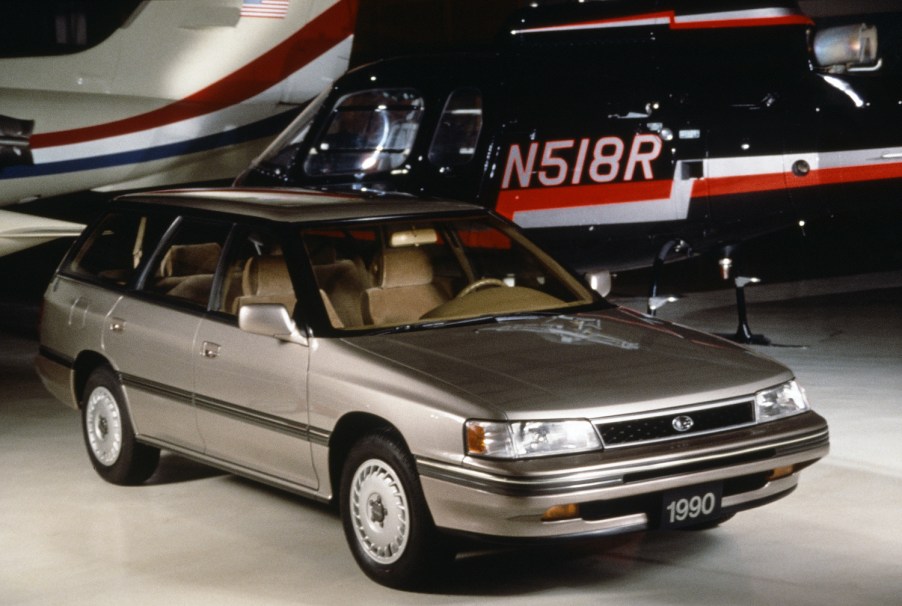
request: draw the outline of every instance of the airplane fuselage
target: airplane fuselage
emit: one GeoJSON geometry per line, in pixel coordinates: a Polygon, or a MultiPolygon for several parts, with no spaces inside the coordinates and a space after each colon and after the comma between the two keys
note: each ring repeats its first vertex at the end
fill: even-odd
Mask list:
{"type": "Polygon", "coordinates": [[[257,0],[207,0],[187,2],[144,1],[112,35],[95,46],[69,54],[0,58],[0,115],[27,125],[16,153],[0,154],[0,205],[86,189],[140,187],[231,178],[296,115],[298,106],[311,98],[347,69],[356,15],[356,0],[312,0],[261,3],[257,0]]]}

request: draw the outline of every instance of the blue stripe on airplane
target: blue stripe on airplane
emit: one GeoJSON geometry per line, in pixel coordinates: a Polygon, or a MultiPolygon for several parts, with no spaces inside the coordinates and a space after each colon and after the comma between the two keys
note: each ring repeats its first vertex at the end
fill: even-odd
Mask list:
{"type": "Polygon", "coordinates": [[[119,153],[31,165],[22,165],[0,168],[0,181],[12,179],[46,176],[106,168],[152,161],[216,149],[222,147],[243,143],[268,136],[274,136],[283,130],[296,115],[298,110],[293,109],[256,122],[224,132],[208,135],[200,138],[169,144],[119,153]]]}

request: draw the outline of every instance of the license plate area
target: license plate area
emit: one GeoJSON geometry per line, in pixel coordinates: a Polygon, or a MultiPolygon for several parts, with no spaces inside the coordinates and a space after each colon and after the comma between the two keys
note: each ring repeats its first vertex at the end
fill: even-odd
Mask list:
{"type": "Polygon", "coordinates": [[[686,487],[666,492],[662,496],[660,528],[665,529],[671,529],[695,525],[716,520],[722,517],[721,506],[723,488],[722,483],[711,483],[702,485],[686,487]]]}

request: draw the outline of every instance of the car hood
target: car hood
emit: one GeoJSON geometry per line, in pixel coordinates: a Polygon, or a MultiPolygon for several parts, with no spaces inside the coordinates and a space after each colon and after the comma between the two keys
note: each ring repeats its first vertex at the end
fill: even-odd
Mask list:
{"type": "Polygon", "coordinates": [[[348,339],[348,343],[405,371],[412,378],[448,389],[487,409],[487,413],[510,417],[552,417],[565,410],[570,415],[590,416],[633,413],[652,409],[740,397],[792,378],[791,372],[782,365],[752,351],[716,337],[621,308],[588,314],[512,318],[479,325],[436,328],[348,339]]]}

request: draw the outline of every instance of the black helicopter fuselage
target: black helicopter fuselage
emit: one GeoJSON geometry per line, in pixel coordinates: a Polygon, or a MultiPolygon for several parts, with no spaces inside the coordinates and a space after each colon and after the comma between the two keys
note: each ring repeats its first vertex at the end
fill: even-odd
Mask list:
{"type": "MultiPolygon", "coordinates": [[[[879,210],[898,207],[902,167],[902,93],[886,67],[864,51],[860,60],[828,65],[814,51],[816,25],[791,2],[612,2],[527,10],[514,19],[501,47],[491,52],[405,57],[366,65],[344,75],[238,180],[244,185],[276,185],[397,192],[478,202],[519,223],[538,241],[576,268],[622,268],[648,264],[669,241],[684,241],[696,250],[727,245],[803,221],[866,207],[879,210]]],[[[851,34],[852,42],[872,42],[864,28],[851,34]]]]}

